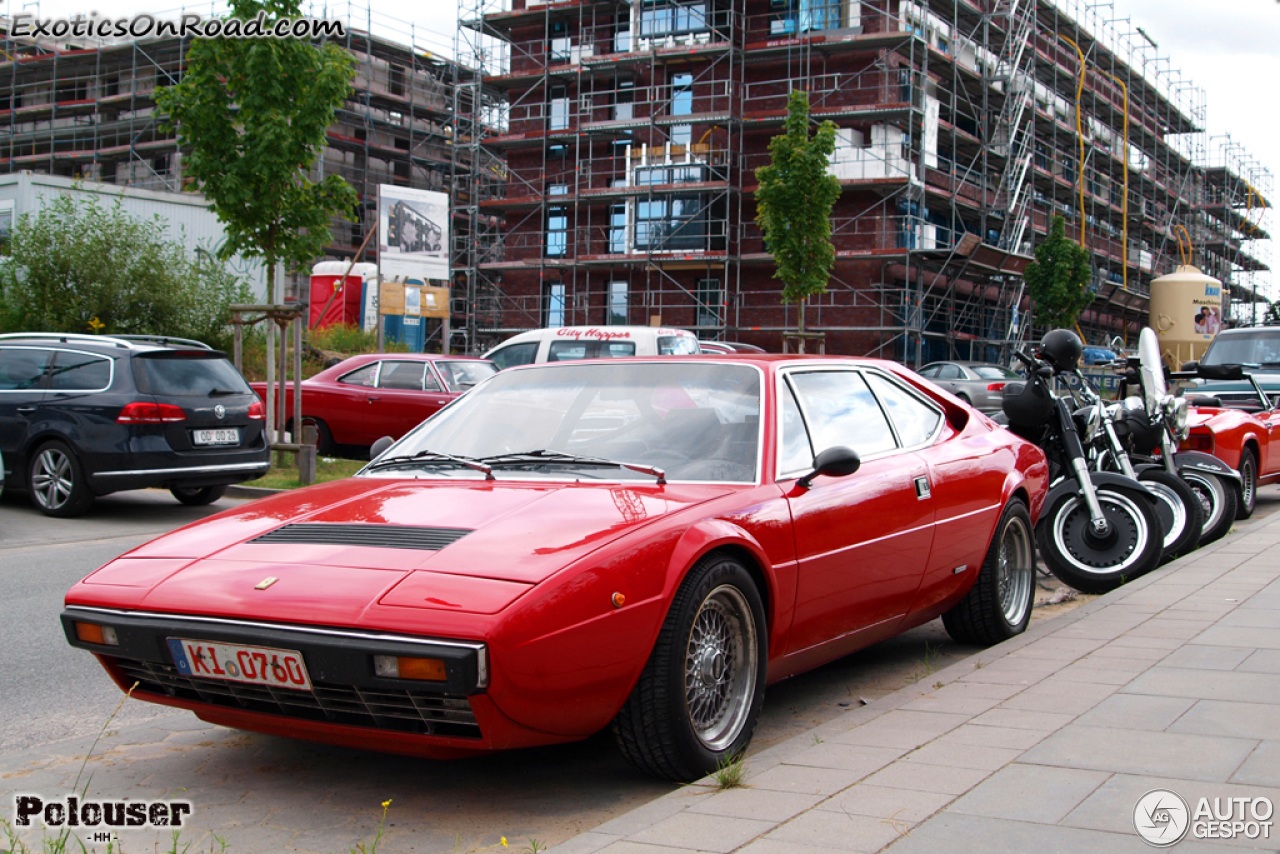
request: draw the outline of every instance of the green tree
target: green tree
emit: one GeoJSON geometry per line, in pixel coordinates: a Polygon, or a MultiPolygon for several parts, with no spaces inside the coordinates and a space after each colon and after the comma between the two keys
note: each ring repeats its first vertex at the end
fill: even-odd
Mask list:
{"type": "MultiPolygon", "coordinates": [[[[316,259],[331,240],[330,221],[333,216],[348,216],[358,202],[354,190],[340,176],[329,175],[317,184],[307,178],[312,164],[326,143],[326,134],[338,108],[351,91],[355,60],[339,46],[328,42],[318,45],[297,38],[196,38],[189,49],[185,73],[179,85],[157,89],[156,103],[177,130],[184,155],[183,170],[210,201],[227,234],[222,256],[262,257],[266,267],[268,299],[273,299],[276,262],[292,270],[316,259]]],[[[249,19],[264,11],[270,20],[301,17],[296,0],[230,0],[232,18],[249,19]]]]}
{"type": "Polygon", "coordinates": [[[183,246],[169,238],[166,225],[158,216],[145,220],[126,213],[119,201],[108,207],[95,198],[69,193],[57,196],[39,211],[19,217],[10,234],[7,256],[0,267],[0,327],[5,331],[41,331],[87,333],[96,329],[106,334],[156,334],[195,338],[224,348],[229,341],[230,303],[249,299],[250,290],[210,256],[189,256],[183,246]]]}
{"type": "Polygon", "coordinates": [[[1069,328],[1075,325],[1080,314],[1092,301],[1095,295],[1085,287],[1091,276],[1088,251],[1065,236],[1065,219],[1056,215],[1052,220],[1048,236],[1035,250],[1035,261],[1028,266],[1024,274],[1037,324],[1051,328],[1069,328]]]}
{"type": "Polygon", "coordinates": [[[799,302],[798,332],[804,333],[804,302],[812,295],[825,293],[835,256],[831,240],[831,212],[841,192],[839,180],[826,171],[835,146],[836,127],[831,121],[823,121],[811,137],[809,126],[809,100],[806,91],[792,90],[788,99],[788,112],[783,132],[769,142],[771,163],[755,170],[759,186],[756,192],[757,220],[762,230],[766,249],[773,255],[776,268],[774,276],[783,283],[782,302],[799,302]]]}

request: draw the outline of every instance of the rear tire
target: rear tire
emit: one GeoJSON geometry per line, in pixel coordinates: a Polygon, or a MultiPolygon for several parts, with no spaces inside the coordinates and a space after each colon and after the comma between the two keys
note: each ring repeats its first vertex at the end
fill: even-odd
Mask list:
{"type": "Polygon", "coordinates": [[[39,448],[29,461],[27,482],[33,503],[45,515],[58,518],[69,518],[84,514],[93,502],[94,496],[88,485],[82,466],[72,450],[63,442],[51,441],[39,448]]]}
{"type": "Polygon", "coordinates": [[[991,645],[1008,639],[1024,631],[1029,622],[1033,606],[1036,554],[1033,528],[1025,501],[1015,497],[1005,508],[975,582],[965,597],[942,616],[944,626],[952,639],[961,644],[991,645]]]}
{"type": "Polygon", "coordinates": [[[226,484],[217,486],[197,487],[175,487],[170,490],[172,495],[185,506],[206,506],[220,499],[225,493],[227,489],[226,484]]]}
{"type": "Polygon", "coordinates": [[[1162,552],[1163,531],[1151,497],[1141,489],[1115,484],[1104,484],[1094,486],[1104,515],[1111,524],[1107,533],[1100,537],[1092,533],[1088,506],[1076,492],[1065,493],[1046,509],[1037,528],[1039,551],[1050,571],[1063,582],[1078,590],[1088,593],[1105,593],[1152,570],[1158,565],[1162,552]]]}
{"type": "MultiPolygon", "coordinates": [[[[309,425],[317,427],[317,441],[316,448],[318,456],[330,456],[334,454],[336,449],[331,430],[323,420],[303,414],[302,420],[304,427],[309,425]]],[[[303,442],[301,431],[295,433],[291,421],[287,428],[293,435],[294,442],[299,443],[303,442]]]]}
{"type": "Polygon", "coordinates": [[[1200,500],[1205,517],[1205,521],[1200,538],[1200,545],[1204,545],[1217,541],[1228,533],[1236,517],[1240,487],[1233,482],[1213,474],[1183,468],[1179,474],[1197,494],[1200,500]]]}
{"type": "Polygon", "coordinates": [[[767,658],[767,630],[762,602],[753,578],[739,561],[726,555],[710,555],[695,565],[677,591],[656,643],[637,684],[612,724],[619,750],[632,765],[649,774],[681,782],[696,780],[743,753],[750,740],[763,700],[767,658]]]}
{"type": "Polygon", "coordinates": [[[1236,519],[1248,519],[1253,515],[1256,505],[1258,482],[1258,460],[1256,455],[1251,449],[1246,447],[1242,452],[1238,469],[1241,475],[1241,494],[1237,509],[1236,519]]]}
{"type": "Polygon", "coordinates": [[[1139,480],[1157,495],[1158,500],[1157,511],[1165,532],[1161,562],[1167,562],[1190,552],[1198,546],[1204,523],[1204,512],[1198,495],[1182,478],[1163,469],[1155,468],[1145,470],[1139,474],[1139,480]]]}

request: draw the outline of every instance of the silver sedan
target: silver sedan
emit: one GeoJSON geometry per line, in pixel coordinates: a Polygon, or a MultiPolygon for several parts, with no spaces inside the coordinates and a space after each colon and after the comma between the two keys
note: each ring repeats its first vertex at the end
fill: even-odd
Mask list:
{"type": "Polygon", "coordinates": [[[931,363],[920,369],[918,373],[983,412],[991,413],[1000,411],[1003,387],[1009,382],[1022,381],[1022,377],[1005,367],[992,363],[965,361],[944,361],[931,363]]]}

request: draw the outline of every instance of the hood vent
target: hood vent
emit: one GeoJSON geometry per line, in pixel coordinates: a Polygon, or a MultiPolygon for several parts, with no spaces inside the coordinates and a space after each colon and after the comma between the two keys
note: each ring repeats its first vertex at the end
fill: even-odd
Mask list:
{"type": "Polygon", "coordinates": [[[471,529],[372,524],[297,523],[283,526],[249,541],[250,543],[273,544],[306,544],[394,548],[418,550],[440,550],[471,532],[471,529]]]}

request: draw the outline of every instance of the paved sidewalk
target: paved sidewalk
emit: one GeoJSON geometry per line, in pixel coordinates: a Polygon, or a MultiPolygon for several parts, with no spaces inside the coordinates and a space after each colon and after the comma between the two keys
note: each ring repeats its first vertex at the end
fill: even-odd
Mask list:
{"type": "MultiPolygon", "coordinates": [[[[1153,788],[1180,794],[1194,816],[1200,799],[1263,798],[1280,807],[1280,549],[1280,513],[1056,619],[1034,624],[1028,632],[747,760],[746,788],[720,791],[705,782],[682,789],[554,847],[551,854],[687,854],[691,851],[748,854],[810,854],[864,852],[1113,852],[1154,850],[1134,830],[1134,807],[1153,788]]],[[[1280,816],[1259,815],[1273,822],[1268,838],[1207,841],[1188,834],[1175,851],[1280,850],[1280,816]]]]}

